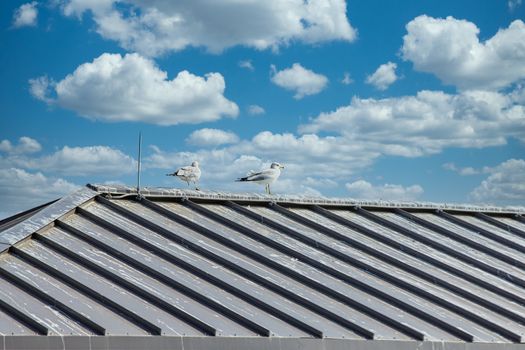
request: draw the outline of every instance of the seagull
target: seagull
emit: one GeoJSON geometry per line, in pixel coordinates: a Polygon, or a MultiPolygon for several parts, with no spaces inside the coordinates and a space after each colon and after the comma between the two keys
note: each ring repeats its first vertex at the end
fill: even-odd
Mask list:
{"type": "Polygon", "coordinates": [[[260,172],[251,172],[245,177],[237,179],[236,181],[243,182],[252,182],[260,184],[265,184],[265,191],[267,194],[271,194],[270,188],[270,184],[274,182],[280,176],[281,170],[285,166],[275,162],[271,164],[270,169],[266,169],[260,172]]]}
{"type": "Polygon", "coordinates": [[[168,176],[176,176],[183,181],[185,181],[189,186],[191,181],[196,185],[195,190],[199,190],[198,186],[198,182],[200,178],[201,174],[201,170],[199,169],[199,165],[197,161],[195,161],[189,166],[185,166],[180,168],[172,174],[165,174],[168,176]]]}

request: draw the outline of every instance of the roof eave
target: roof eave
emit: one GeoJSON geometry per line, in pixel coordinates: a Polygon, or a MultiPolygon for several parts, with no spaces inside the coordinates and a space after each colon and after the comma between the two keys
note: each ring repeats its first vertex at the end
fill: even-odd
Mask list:
{"type": "Polygon", "coordinates": [[[12,245],[28,237],[35,232],[39,230],[78,206],[98,195],[99,193],[87,187],[83,187],[77,191],[60,199],[46,207],[29,218],[11,227],[0,233],[0,253],[6,250],[12,245]]]}

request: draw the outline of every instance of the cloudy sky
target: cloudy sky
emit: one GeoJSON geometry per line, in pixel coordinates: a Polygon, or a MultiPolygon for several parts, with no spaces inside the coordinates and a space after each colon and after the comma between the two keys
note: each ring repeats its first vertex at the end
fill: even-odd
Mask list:
{"type": "Polygon", "coordinates": [[[164,174],[197,159],[202,166],[202,189],[264,192],[262,187],[232,181],[252,170],[260,170],[276,160],[287,167],[273,188],[276,193],[376,199],[524,206],[525,200],[525,6],[521,0],[431,0],[427,1],[353,0],[223,0],[170,1],[166,0],[46,0],[0,2],[0,67],[2,82],[0,93],[0,218],[62,196],[87,183],[135,183],[138,131],[143,133],[143,185],[186,187],[184,183],[164,174]]]}

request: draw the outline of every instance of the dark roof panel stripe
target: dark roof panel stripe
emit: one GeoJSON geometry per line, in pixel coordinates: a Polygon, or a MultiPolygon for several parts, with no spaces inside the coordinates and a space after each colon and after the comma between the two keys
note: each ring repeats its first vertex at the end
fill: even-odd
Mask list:
{"type": "MultiPolygon", "coordinates": [[[[458,259],[468,264],[476,267],[495,276],[519,287],[508,287],[522,292],[525,283],[524,275],[522,270],[506,262],[502,261],[497,258],[475,249],[444,234],[440,226],[420,218],[420,217],[404,211],[396,210],[396,213],[377,212],[376,215],[393,223],[402,229],[395,230],[432,247],[458,259]]],[[[521,292],[515,293],[519,296],[521,292]]],[[[520,301],[525,299],[519,297],[520,301]]]]}
{"type": "MultiPolygon", "coordinates": [[[[173,317],[162,310],[154,306],[100,275],[91,271],[77,262],[70,260],[64,255],[43,242],[33,241],[16,251],[17,255],[55,277],[88,296],[95,299],[113,309],[147,332],[153,334],[159,334],[163,332],[172,333],[171,329],[162,329],[162,325],[174,322],[173,317]]],[[[183,335],[177,331],[176,335],[183,335]]]]}
{"type": "MultiPolygon", "coordinates": [[[[505,217],[501,217],[497,218],[496,217],[492,217],[483,213],[478,213],[474,214],[477,218],[486,222],[492,225],[503,229],[506,233],[510,233],[514,234],[523,239],[525,239],[525,225],[521,225],[524,227],[522,229],[515,227],[520,225],[519,221],[513,220],[509,218],[505,217]],[[505,219],[513,222],[510,225],[504,222],[505,219]]],[[[489,232],[491,229],[489,227],[489,232]]]]}
{"type": "MultiPolygon", "coordinates": [[[[191,269],[203,278],[246,301],[255,305],[264,311],[312,334],[317,336],[356,337],[355,333],[334,321],[326,318],[294,302],[280,296],[275,292],[248,279],[242,277],[229,268],[223,252],[217,253],[206,248],[195,236],[195,232],[189,233],[170,227],[170,222],[164,221],[162,227],[154,227],[155,232],[161,235],[173,242],[179,242],[188,247],[187,254],[192,254],[186,261],[191,269]]],[[[162,222],[160,215],[149,209],[139,209],[138,203],[126,202],[121,204],[117,201],[118,205],[126,205],[128,210],[137,213],[150,222],[162,222]]],[[[171,246],[162,248],[174,257],[180,253],[180,248],[175,250],[171,246]]],[[[194,216],[192,221],[197,222],[194,216]]]]}
{"type": "Polygon", "coordinates": [[[406,312],[360,289],[348,284],[344,281],[324,272],[315,266],[322,266],[315,263],[309,256],[315,257],[315,252],[306,256],[297,250],[310,249],[302,243],[285,236],[276,231],[238,213],[227,207],[219,205],[205,204],[206,208],[220,215],[223,221],[225,216],[231,218],[241,226],[235,225],[244,235],[249,235],[249,239],[240,235],[230,239],[238,246],[248,249],[262,261],[300,282],[347,303],[352,304],[368,314],[379,318],[383,322],[393,327],[397,327],[416,338],[421,332],[427,337],[441,339],[448,339],[452,336],[435,328],[406,312]],[[241,227],[253,227],[252,231],[241,227]],[[271,259],[264,259],[265,255],[271,259]]]}
{"type": "MultiPolygon", "coordinates": [[[[356,267],[338,259],[319,249],[320,245],[316,242],[310,241],[306,243],[300,239],[301,234],[286,227],[278,224],[267,216],[262,216],[252,211],[257,207],[252,206],[249,210],[235,204],[234,208],[253,220],[250,225],[254,225],[258,221],[263,225],[268,225],[275,230],[269,241],[265,240],[270,245],[289,254],[293,257],[308,264],[365,292],[371,294],[408,312],[414,314],[443,329],[465,339],[470,339],[474,336],[466,332],[461,328],[447,322],[446,310],[437,317],[433,314],[426,312],[427,308],[426,302],[412,294],[392,286],[393,290],[388,294],[384,293],[385,287],[385,282],[368,273],[366,269],[369,265],[364,268],[353,258],[352,262],[360,266],[356,267]]],[[[345,258],[338,254],[338,258],[345,258]]],[[[260,235],[258,239],[264,239],[260,235]]]]}
{"type": "Polygon", "coordinates": [[[498,239],[502,239],[502,243],[523,253],[525,252],[525,232],[519,230],[514,228],[501,228],[482,219],[471,215],[466,215],[454,215],[454,217],[472,225],[475,232],[483,231],[488,238],[498,239]]]}
{"type": "MultiPolygon", "coordinates": [[[[280,294],[284,297],[299,303],[323,315],[366,335],[373,338],[377,333],[395,340],[406,338],[403,334],[398,332],[391,328],[387,327],[361,311],[360,307],[354,304],[357,308],[353,308],[345,303],[338,302],[322,294],[319,294],[318,285],[311,286],[302,283],[289,277],[289,271],[281,265],[274,264],[275,259],[268,260],[264,254],[258,254],[248,248],[255,242],[242,238],[239,243],[229,238],[237,236],[234,231],[232,235],[231,229],[214,223],[203,216],[203,211],[212,217],[213,213],[200,206],[193,203],[192,208],[198,208],[199,212],[194,214],[188,211],[181,215],[188,217],[192,216],[194,221],[198,221],[194,215],[198,215],[198,220],[204,226],[215,225],[215,231],[221,231],[226,234],[220,238],[221,242],[214,245],[219,244],[222,251],[226,252],[230,267],[234,268],[245,277],[265,286],[280,294]],[[347,319],[350,323],[343,321],[347,319]]],[[[202,239],[212,247],[214,242],[207,238],[202,239]]],[[[179,211],[184,208],[177,205],[174,210],[179,211]]],[[[184,201],[185,205],[192,202],[184,201]]],[[[256,248],[261,248],[259,243],[256,248]]],[[[288,262],[293,259],[288,257],[288,262]]]]}
{"type": "MultiPolygon", "coordinates": [[[[357,245],[366,247],[365,252],[372,251],[372,254],[402,269],[408,274],[412,274],[473,301],[503,315],[525,324],[525,307],[502,297],[501,295],[482,288],[466,279],[461,278],[450,272],[455,270],[448,265],[450,257],[445,257],[442,262],[431,259],[424,253],[430,249],[424,246],[419,246],[417,250],[404,244],[394,236],[395,232],[390,231],[388,235],[376,235],[377,230],[371,232],[364,227],[348,221],[339,216],[328,216],[331,218],[358,228],[359,232],[329,219],[316,212],[302,208],[292,208],[291,211],[308,220],[312,220],[333,232],[341,235],[340,239],[351,245],[353,241],[357,245]],[[372,233],[372,237],[366,235],[372,233]],[[441,268],[445,267],[445,270],[435,268],[441,268]]],[[[435,256],[440,252],[433,252],[435,256]]]]}
{"type": "MultiPolygon", "coordinates": [[[[265,325],[275,325],[274,333],[284,335],[297,334],[297,327],[288,326],[277,318],[245,300],[239,295],[234,294],[222,285],[221,281],[214,279],[214,274],[209,274],[202,270],[201,266],[210,266],[215,271],[217,264],[202,257],[187,249],[184,236],[192,238],[197,234],[183,226],[177,226],[177,236],[172,232],[160,228],[162,232],[172,238],[176,237],[181,244],[177,244],[164,236],[147,228],[142,227],[137,223],[125,218],[118,219],[111,224],[129,228],[126,230],[120,230],[119,234],[141,247],[154,253],[172,264],[174,268],[186,274],[190,274],[186,284],[191,283],[192,280],[202,280],[205,285],[202,290],[203,295],[211,294],[220,301],[219,305],[214,303],[213,307],[227,306],[226,310],[222,308],[218,311],[223,312],[229,310],[228,316],[262,335],[266,335],[269,331],[265,325]],[[137,231],[144,233],[137,237],[137,231]]],[[[100,210],[104,211],[113,210],[100,205],[94,205],[87,209],[91,211],[100,210]]],[[[307,336],[310,334],[303,329],[299,334],[307,336]]],[[[117,232],[114,226],[112,232],[117,232]]]]}
{"type": "Polygon", "coordinates": [[[63,334],[76,335],[82,335],[93,334],[92,330],[86,327],[74,319],[63,313],[52,304],[49,304],[45,301],[41,300],[19,286],[8,276],[2,274],[0,281],[0,303],[3,304],[3,311],[9,314],[29,327],[39,334],[44,335],[59,335],[63,334]]]}
{"type": "Polygon", "coordinates": [[[449,231],[455,233],[454,239],[462,242],[478,250],[484,251],[488,254],[498,258],[521,268],[525,268],[525,260],[522,253],[525,252],[522,245],[507,238],[499,235],[494,232],[489,232],[467,221],[463,220],[459,217],[441,211],[435,214],[417,214],[422,218],[438,225],[449,231]]]}
{"type": "MultiPolygon", "coordinates": [[[[427,300],[464,317],[463,327],[476,330],[476,325],[469,322],[473,320],[487,328],[493,331],[520,341],[521,337],[519,334],[520,330],[514,330],[504,327],[500,327],[498,323],[491,322],[488,316],[489,312],[483,308],[458,297],[432,284],[418,278],[413,275],[386,263],[332,238],[324,236],[318,232],[300,223],[292,221],[281,213],[273,212],[269,208],[251,207],[251,209],[267,218],[274,220],[280,224],[295,231],[294,235],[304,235],[303,241],[310,241],[310,245],[317,247],[327,253],[355,266],[371,273],[416,296],[427,300]]],[[[480,333],[480,341],[485,337],[495,337],[490,331],[486,334],[480,333]]],[[[508,322],[505,320],[498,320],[502,322],[508,322]]],[[[491,316],[498,319],[497,315],[491,316]]]]}
{"type": "Polygon", "coordinates": [[[515,228],[521,231],[521,232],[525,232],[525,220],[524,222],[520,221],[515,218],[503,217],[497,216],[493,216],[495,217],[490,217],[494,220],[502,223],[513,228],[515,228]]]}
{"type": "Polygon", "coordinates": [[[62,230],[54,230],[52,237],[40,235],[36,238],[65,256],[67,256],[82,266],[99,275],[104,277],[116,285],[136,295],[142,299],[177,318],[181,318],[182,321],[188,321],[189,325],[187,325],[183,322],[178,322],[176,332],[173,327],[166,328],[163,333],[168,333],[181,334],[179,330],[183,330],[183,334],[200,335],[204,334],[215,335],[216,331],[214,328],[184,312],[166,301],[167,296],[163,294],[159,295],[151,291],[148,285],[142,285],[150,281],[143,281],[139,278],[134,279],[130,278],[133,274],[132,270],[110,258],[102,252],[98,251],[78,240],[68,235],[62,230]]]}
{"type": "MultiPolygon", "coordinates": [[[[419,258],[439,268],[439,272],[434,268],[426,270],[432,274],[444,274],[448,272],[467,280],[485,289],[492,291],[497,294],[503,295],[519,304],[525,304],[525,300],[521,295],[522,289],[506,279],[504,274],[499,274],[497,270],[491,266],[491,271],[496,271],[494,276],[477,267],[484,259],[474,259],[471,254],[467,254],[468,249],[455,248],[454,242],[450,242],[445,237],[441,243],[436,233],[402,216],[387,212],[375,212],[376,216],[384,220],[382,225],[347,210],[332,211],[328,212],[337,214],[334,219],[342,218],[351,224],[357,224],[365,228],[374,235],[367,234],[384,243],[388,242],[402,252],[419,258]],[[392,225],[386,228],[385,224],[392,225]]],[[[496,264],[500,262],[494,259],[492,261],[496,264]]]]}
{"type": "Polygon", "coordinates": [[[81,217],[68,217],[67,225],[84,239],[94,246],[102,250],[99,254],[105,252],[116,259],[112,261],[109,256],[105,260],[109,260],[105,265],[109,268],[116,263],[114,271],[145,289],[193,316],[217,330],[216,335],[234,335],[255,336],[255,333],[230,320],[212,309],[219,304],[214,299],[210,299],[207,295],[213,292],[220,294],[221,290],[213,290],[212,286],[199,280],[193,275],[158,257],[150,252],[99,226],[81,217]]]}
{"type": "MultiPolygon", "coordinates": [[[[124,335],[133,331],[133,333],[146,334],[138,327],[124,318],[101,305],[95,301],[83,295],[73,288],[63,284],[58,280],[18,258],[11,255],[6,263],[3,267],[13,275],[17,276],[44,294],[52,297],[55,301],[74,309],[81,317],[92,321],[92,326],[99,335],[124,335]]],[[[72,318],[78,318],[74,314],[72,318]]],[[[83,322],[81,318],[78,322],[83,322]]]]}

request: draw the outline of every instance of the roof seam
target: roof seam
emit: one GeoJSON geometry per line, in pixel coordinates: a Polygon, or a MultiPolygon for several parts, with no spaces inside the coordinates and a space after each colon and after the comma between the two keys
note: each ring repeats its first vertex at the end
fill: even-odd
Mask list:
{"type": "MultiPolygon", "coordinates": [[[[296,274],[287,267],[281,265],[277,267],[280,272],[290,277],[307,286],[321,291],[326,295],[352,307],[384,324],[403,332],[410,336],[420,340],[424,340],[424,334],[413,328],[390,318],[384,315],[379,315],[378,312],[356,301],[341,295],[335,291],[327,289],[326,286],[322,285],[299,274],[296,274]]],[[[249,229],[242,227],[236,223],[213,212],[189,200],[182,202],[193,210],[222,224],[236,231],[246,233],[249,229]]],[[[257,261],[271,268],[277,268],[257,253],[247,250],[236,242],[224,242],[224,239],[219,241],[228,247],[248,256],[257,261]]],[[[250,236],[254,235],[253,231],[250,236]]]]}
{"type": "MultiPolygon", "coordinates": [[[[207,278],[206,274],[191,267],[188,263],[177,257],[161,250],[157,247],[146,240],[132,236],[125,230],[117,227],[101,218],[97,218],[83,209],[82,214],[87,214],[88,218],[95,219],[95,222],[115,233],[119,232],[122,237],[147,250],[153,251],[159,256],[171,263],[195,274],[204,279],[207,278]]],[[[161,227],[151,227],[145,226],[140,222],[140,218],[137,219],[134,213],[129,212],[124,208],[117,208],[116,205],[104,199],[99,198],[100,202],[115,211],[117,211],[128,219],[135,222],[140,225],[145,227],[164,237],[169,240],[180,242],[181,240],[173,239],[175,235],[168,231],[166,231],[161,227]],[[164,234],[168,236],[167,238],[164,234]]],[[[263,336],[270,336],[270,330],[236,313],[229,313],[228,318],[233,316],[233,320],[263,336]]],[[[217,285],[213,281],[209,283],[217,285]]]]}

